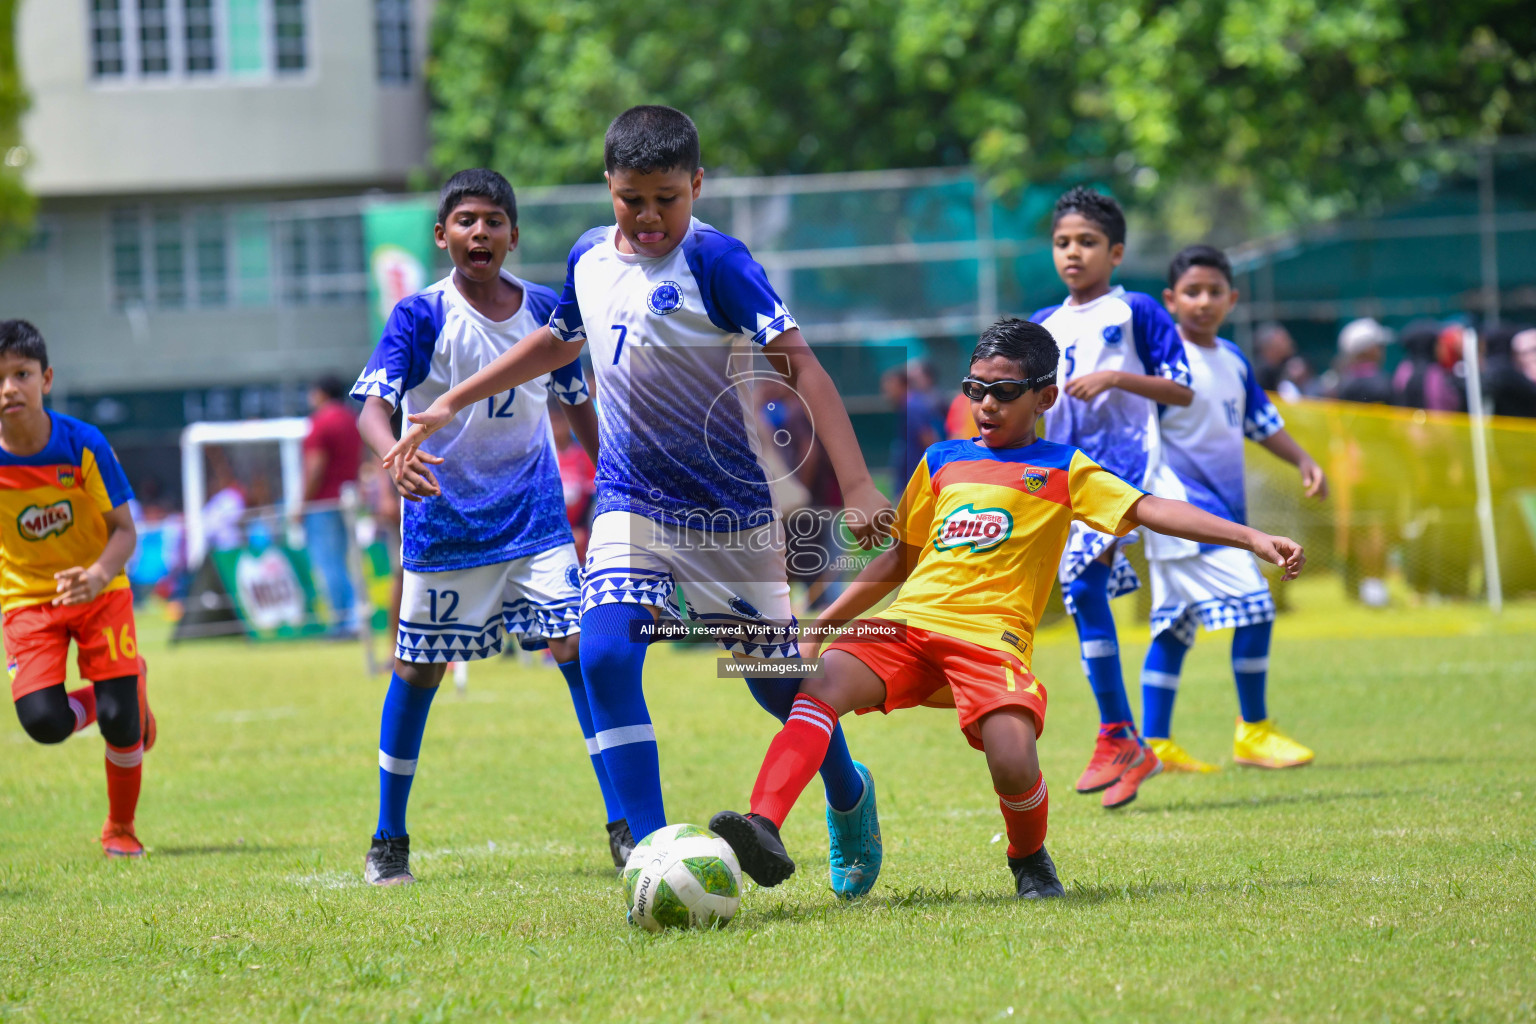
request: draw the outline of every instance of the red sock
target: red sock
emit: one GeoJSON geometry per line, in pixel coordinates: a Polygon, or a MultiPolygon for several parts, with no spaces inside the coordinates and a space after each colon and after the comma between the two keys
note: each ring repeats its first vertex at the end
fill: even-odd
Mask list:
{"type": "Polygon", "coordinates": [[[76,718],[75,732],[78,732],[96,721],[96,701],[94,687],[89,684],[67,694],[70,707],[76,718]]]}
{"type": "Polygon", "coordinates": [[[109,801],[109,817],[112,821],[130,827],[134,820],[141,784],[143,749],[141,742],[126,748],[106,744],[105,763],[109,801]]]}
{"type": "Polygon", "coordinates": [[[1048,792],[1042,775],[1033,787],[1023,794],[1013,795],[999,793],[999,803],[1004,819],[1009,842],[1007,856],[1016,859],[1032,854],[1043,846],[1047,830],[1048,808],[1048,792]]]}
{"type": "Polygon", "coordinates": [[[771,743],[756,781],[751,800],[751,811],[769,819],[777,826],[781,826],[795,802],[822,765],[839,715],[829,705],[805,694],[798,694],[785,725],[771,743]]]}

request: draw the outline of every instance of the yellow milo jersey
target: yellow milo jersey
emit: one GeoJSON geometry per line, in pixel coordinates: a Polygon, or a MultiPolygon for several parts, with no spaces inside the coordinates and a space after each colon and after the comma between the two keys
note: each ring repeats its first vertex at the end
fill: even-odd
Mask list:
{"type": "MultiPolygon", "coordinates": [[[[0,611],[50,602],[56,595],[55,572],[74,567],[88,567],[102,554],[108,535],[104,514],[131,499],[133,494],[115,454],[97,429],[77,419],[51,412],[52,432],[44,449],[30,456],[16,456],[0,450],[0,611]]],[[[127,588],[129,580],[121,572],[105,590],[127,588]]]]}
{"type": "Polygon", "coordinates": [[[896,529],[900,541],[920,549],[917,562],[894,603],[880,616],[1017,655],[1028,665],[1040,612],[1047,601],[1073,519],[1121,537],[1133,527],[1123,518],[1144,492],[1102,468],[1075,447],[1042,440],[1020,449],[992,449],[977,441],[942,441],[927,450],[901,498],[896,529]]]}

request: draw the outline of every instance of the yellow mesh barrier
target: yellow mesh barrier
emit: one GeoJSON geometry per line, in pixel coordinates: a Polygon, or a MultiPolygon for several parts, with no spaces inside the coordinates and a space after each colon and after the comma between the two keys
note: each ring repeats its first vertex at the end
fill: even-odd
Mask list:
{"type": "MultiPolygon", "coordinates": [[[[1329,478],[1331,494],[1325,503],[1303,498],[1295,469],[1254,445],[1248,445],[1248,502],[1253,526],[1294,537],[1308,547],[1309,573],[1331,569],[1342,574],[1347,595],[1380,594],[1379,579],[1392,591],[1450,598],[1482,598],[1487,591],[1477,516],[1470,419],[1464,415],[1330,401],[1307,401],[1278,405],[1290,434],[1320,462],[1329,478]]],[[[1490,417],[1486,429],[1498,561],[1505,597],[1536,594],[1536,421],[1490,417]]]]}

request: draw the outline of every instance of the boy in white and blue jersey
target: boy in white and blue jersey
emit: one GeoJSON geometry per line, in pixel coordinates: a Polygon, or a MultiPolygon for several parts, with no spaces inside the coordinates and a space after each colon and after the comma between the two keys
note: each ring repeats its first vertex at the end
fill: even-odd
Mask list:
{"type": "MultiPolygon", "coordinates": [[[[1245,524],[1244,439],[1256,442],[1299,469],[1306,495],[1322,498],[1328,489],[1322,469],[1285,431],[1280,414],[1257,383],[1252,366],[1239,349],[1216,332],[1237,301],[1228,260],[1218,249],[1199,244],[1182,250],[1172,261],[1163,300],[1179,325],[1195,395],[1190,406],[1163,408],[1160,419],[1165,471],[1157,475],[1150,490],[1158,496],[1183,500],[1231,522],[1245,524]]],[[[1152,641],[1141,674],[1145,733],[1162,763],[1171,770],[1206,772],[1217,768],[1192,756],[1171,738],[1171,719],[1184,656],[1194,641],[1197,624],[1208,630],[1233,628],[1231,659],[1240,707],[1233,756],[1238,763],[1278,769],[1310,763],[1314,752],[1279,732],[1268,717],[1266,691],[1270,641],[1275,609],[1268,585],[1251,556],[1229,549],[1150,534],[1146,541],[1152,581],[1152,641]]]]}
{"type": "MultiPolygon", "coordinates": [[[[633,843],[595,744],[578,654],[580,572],[564,505],[547,405],[549,394],[565,404],[573,429],[590,454],[596,454],[596,419],[579,362],[574,358],[539,378],[488,397],[459,413],[395,475],[403,497],[402,560],[404,576],[394,668],[380,726],[380,820],[364,865],[368,882],[383,885],[411,882],[405,813],[428,712],[447,663],[482,659],[501,652],[504,631],[519,635],[528,649],[548,646],[567,681],[608,810],[610,851],[620,867],[633,843]]],[[[351,395],[365,402],[358,429],[381,458],[395,444],[390,420],[397,407],[408,414],[425,409],[448,389],[472,376],[549,318],[557,298],[550,289],[519,280],[501,267],[518,238],[515,195],[503,176],[488,170],[466,170],[454,175],[443,188],[435,234],[455,264],[451,275],[398,304],[351,395]]]]}
{"type": "MultiPolygon", "coordinates": [[[[402,458],[467,405],[568,361],[587,343],[601,398],[595,510],[582,597],[582,663],[602,756],[637,838],[665,825],[655,736],[640,684],[648,629],[655,620],[675,617],[675,590],[682,583],[688,619],[722,630],[721,645],[741,656],[777,659],[799,657],[784,558],[784,536],[756,441],[753,353],[764,350],[815,416],[820,439],[834,465],[856,539],[870,541],[892,513],[873,485],[839,395],[759,266],[742,243],[691,217],[703,181],[696,128],[686,115],[667,107],[641,105],[616,117],[605,137],[605,165],[617,223],[586,232],[571,250],[566,288],[548,322],[481,373],[415,416],[393,455],[402,458]]],[[[832,889],[848,897],[868,892],[878,874],[881,850],[872,779],[851,757],[839,730],[821,770],[827,794],[832,889]]],[[[774,677],[747,680],[755,699],[782,721],[790,714],[800,680],[774,677]]]]}
{"type": "MultiPolygon", "coordinates": [[[[1057,375],[1063,397],[1046,418],[1046,439],[1078,447],[1099,464],[1135,486],[1147,488],[1159,462],[1158,406],[1190,404],[1192,396],[1183,346],[1166,311],[1153,297],[1112,285],[1112,275],[1124,256],[1125,218],[1114,199],[1079,186],[1060,197],[1053,214],[1052,249],[1056,269],[1070,292],[1066,302],[1037,311],[1030,319],[1048,328],[1062,351],[1057,375]]],[[[1079,793],[1103,792],[1102,806],[1113,809],[1133,801],[1142,782],[1161,770],[1156,756],[1140,740],[1126,694],[1110,600],[1140,585],[1116,537],[1075,522],[1058,573],[1065,603],[1078,629],[1084,667],[1100,710],[1101,724],[1093,756],[1076,786],[1079,793]]]]}

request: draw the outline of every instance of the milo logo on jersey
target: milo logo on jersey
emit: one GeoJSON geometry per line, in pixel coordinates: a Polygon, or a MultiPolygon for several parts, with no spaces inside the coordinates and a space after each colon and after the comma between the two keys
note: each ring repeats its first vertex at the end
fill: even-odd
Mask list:
{"type": "Polygon", "coordinates": [[[934,542],[935,549],[942,551],[952,550],[969,545],[973,552],[981,552],[997,547],[1011,535],[1013,521],[1011,516],[1006,510],[995,508],[977,509],[970,503],[948,514],[939,525],[934,542]]]}
{"type": "Polygon", "coordinates": [[[71,501],[66,499],[46,506],[30,505],[20,513],[17,519],[18,530],[22,538],[31,541],[40,541],[50,536],[62,534],[73,525],[73,511],[71,501]]]}

